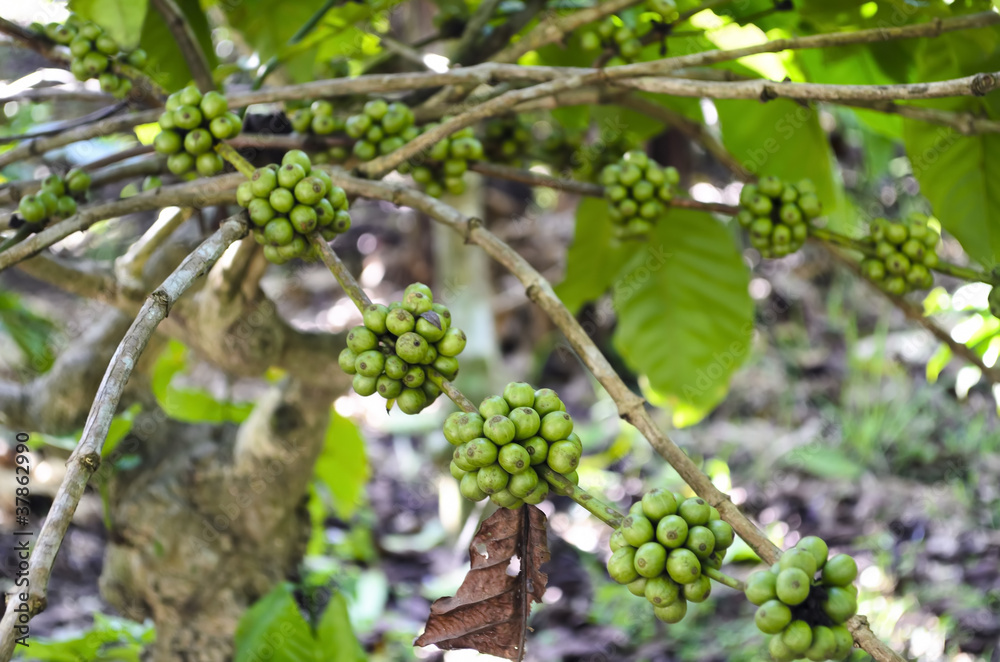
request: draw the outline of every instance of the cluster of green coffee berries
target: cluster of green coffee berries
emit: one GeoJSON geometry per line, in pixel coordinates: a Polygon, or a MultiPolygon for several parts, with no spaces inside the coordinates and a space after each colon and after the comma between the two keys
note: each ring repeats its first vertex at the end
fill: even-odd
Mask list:
{"type": "Polygon", "coordinates": [[[495,118],[486,124],[484,135],[484,152],[489,160],[494,163],[517,166],[524,165],[533,149],[533,133],[531,123],[520,115],[495,118]]]}
{"type": "Polygon", "coordinates": [[[195,169],[202,176],[212,176],[222,171],[225,166],[224,159],[212,149],[218,142],[238,135],[242,129],[242,121],[238,115],[229,111],[226,97],[217,91],[209,91],[203,95],[196,87],[190,86],[168,96],[165,110],[159,117],[160,132],[154,140],[154,147],[157,152],[168,155],[167,166],[172,173],[180,176],[195,169]]]}
{"type": "Polygon", "coordinates": [[[619,163],[625,153],[635,148],[635,142],[624,132],[616,132],[610,135],[605,135],[603,131],[595,140],[580,145],[575,151],[572,157],[573,173],[574,178],[584,181],[598,181],[600,174],[606,166],[619,163]]]}
{"type": "Polygon", "coordinates": [[[291,150],[284,155],[281,165],[273,164],[256,170],[250,180],[239,184],[236,195],[238,204],[246,209],[253,224],[255,240],[264,247],[264,254],[270,262],[281,264],[295,258],[310,258],[313,252],[307,236],[316,231],[327,241],[349,229],[351,224],[346,193],[340,187],[334,186],[328,173],[313,167],[307,154],[300,150],[291,150]]]}
{"type": "Polygon", "coordinates": [[[563,475],[575,484],[579,481],[576,470],[582,455],[582,441],[573,431],[573,421],[556,391],[546,388],[535,390],[529,383],[513,382],[504,387],[503,395],[489,396],[481,402],[478,413],[454,413],[447,418],[444,425],[444,436],[455,448],[450,466],[451,473],[460,483],[460,493],[469,500],[480,501],[488,497],[498,506],[514,509],[525,503],[538,504],[548,495],[548,484],[534,469],[542,464],[563,475]]]}
{"type": "Polygon", "coordinates": [[[926,289],[933,286],[933,276],[930,270],[938,265],[939,259],[935,249],[941,238],[937,230],[929,225],[929,218],[922,213],[912,212],[901,221],[891,221],[880,217],[873,222],[869,241],[874,244],[875,256],[864,260],[861,265],[862,273],[886,291],[895,295],[902,295],[915,290],[926,289]]]}
{"type": "MultiPolygon", "coordinates": [[[[295,132],[302,134],[310,134],[322,136],[326,136],[336,132],[344,132],[347,120],[334,114],[333,106],[329,101],[319,100],[314,102],[307,108],[300,108],[293,113],[290,119],[291,126],[295,132]]],[[[313,156],[314,162],[319,163],[328,160],[332,162],[341,162],[346,160],[349,154],[347,147],[340,145],[335,145],[323,152],[313,156]]]]}
{"type": "Polygon", "coordinates": [[[652,229],[655,221],[665,213],[669,204],[675,196],[680,179],[679,171],[672,167],[663,167],[641,150],[634,150],[626,153],[618,163],[607,166],[601,171],[600,182],[605,188],[605,196],[610,205],[609,215],[615,224],[615,236],[620,239],[631,239],[647,236],[652,229]]]}
{"type": "Polygon", "coordinates": [[[65,178],[55,174],[50,175],[43,180],[39,192],[33,195],[26,195],[21,198],[18,207],[18,213],[27,224],[43,225],[51,219],[63,219],[75,214],[77,210],[77,202],[84,199],[91,183],[91,176],[84,171],[75,169],[68,172],[65,178]]]}
{"type": "Polygon", "coordinates": [[[794,185],[783,181],[775,176],[767,176],[760,179],[758,183],[744,186],[740,195],[740,210],[736,217],[739,224],[748,229],[750,244],[766,258],[785,257],[801,248],[809,234],[809,221],[821,215],[821,207],[814,184],[809,180],[803,180],[794,185]]]}
{"type": "Polygon", "coordinates": [[[793,548],[785,552],[772,568],[754,573],[746,581],[746,595],[749,601],[758,606],[755,616],[756,627],[766,634],[773,635],[769,643],[769,652],[777,662],[784,662],[804,657],[815,661],[844,659],[853,649],[853,639],[844,624],[857,611],[857,589],[853,584],[858,572],[854,559],[844,553],[828,558],[828,546],[821,538],[810,536],[804,538],[793,548]]]}
{"type": "Polygon", "coordinates": [[[70,14],[64,24],[50,23],[44,26],[38,25],[32,26],[58,44],[67,45],[72,56],[70,70],[78,80],[85,81],[93,78],[98,79],[102,90],[119,98],[125,98],[132,88],[132,81],[113,70],[115,62],[125,63],[139,69],[145,67],[147,60],[147,53],[140,48],[129,52],[122,51],[118,43],[97,24],[82,19],[74,14],[70,14]]]}
{"type": "Polygon", "coordinates": [[[412,110],[403,102],[388,102],[381,99],[367,101],[361,113],[351,116],[347,119],[344,127],[347,134],[356,140],[352,152],[360,161],[369,161],[380,155],[386,155],[398,149],[418,136],[420,131],[414,124],[414,116],[412,110]]]}
{"type": "Polygon", "coordinates": [[[641,54],[643,47],[641,36],[633,29],[623,24],[620,18],[615,16],[609,16],[599,23],[594,30],[589,30],[582,33],[580,43],[583,50],[594,51],[605,48],[610,48],[616,52],[623,62],[634,62],[641,54]]]}
{"type": "MultiPolygon", "coordinates": [[[[426,193],[434,197],[439,197],[446,192],[453,195],[460,195],[466,190],[464,175],[468,169],[468,160],[479,160],[483,158],[483,147],[471,127],[467,127],[436,143],[426,154],[426,158],[403,163],[398,169],[402,174],[410,174],[416,183],[420,185],[426,193]]],[[[437,124],[433,123],[422,127],[421,133],[434,128],[437,124]]]]}
{"type": "Polygon", "coordinates": [[[395,402],[404,413],[416,414],[434,401],[442,391],[428,376],[428,371],[433,370],[449,381],[454,379],[459,369],[458,355],[465,349],[466,337],[461,329],[451,326],[451,313],[445,305],[433,302],[431,288],[421,283],[413,283],[405,289],[403,299],[387,305],[371,303],[363,310],[363,324],[352,328],[347,335],[347,346],[338,357],[339,364],[346,374],[353,375],[353,388],[358,395],[367,396],[377,393],[391,403],[395,402]]]}
{"type": "Polygon", "coordinates": [[[720,519],[717,511],[701,498],[684,498],[681,494],[658,488],[647,493],[633,505],[620,527],[612,535],[609,543],[613,553],[607,563],[607,570],[614,581],[626,585],[634,595],[645,598],[652,604],[656,618],[668,623],[677,623],[687,614],[687,602],[704,602],[711,593],[711,581],[703,572],[703,567],[720,569],[726,549],[734,543],[734,532],[730,525],[720,519]]]}

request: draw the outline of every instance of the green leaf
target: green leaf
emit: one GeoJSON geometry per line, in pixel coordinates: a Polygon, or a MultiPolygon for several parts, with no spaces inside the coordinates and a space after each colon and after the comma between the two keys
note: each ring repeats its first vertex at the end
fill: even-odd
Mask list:
{"type": "Polygon", "coordinates": [[[178,341],[172,339],[153,365],[151,384],[153,392],[158,404],[169,417],[184,422],[198,422],[215,423],[230,422],[241,423],[248,417],[253,408],[253,402],[239,403],[219,400],[207,391],[200,389],[178,387],[173,382],[174,378],[185,371],[187,367],[187,349],[178,341]]]}
{"type": "Polygon", "coordinates": [[[723,143],[747,171],[759,175],[775,175],[792,182],[808,177],[814,182],[832,229],[844,232],[854,220],[849,213],[841,185],[834,178],[833,155],[815,110],[800,105],[790,100],[778,99],[765,103],[747,100],[721,100],[714,102],[719,114],[723,143]]]}
{"type": "Polygon", "coordinates": [[[941,372],[951,360],[953,355],[951,348],[947,345],[942,343],[926,363],[926,378],[929,383],[936,383],[941,372]]]}
{"type": "Polygon", "coordinates": [[[328,662],[362,662],[366,657],[352,629],[346,602],[343,596],[339,592],[333,594],[320,620],[317,630],[319,650],[325,651],[324,660],[328,662]]]}
{"type": "Polygon", "coordinates": [[[238,624],[235,639],[234,662],[255,662],[262,658],[264,651],[268,652],[266,658],[271,662],[317,662],[322,659],[320,650],[308,624],[303,617],[294,598],[292,584],[284,581],[247,610],[238,624]]]}
{"type": "Polygon", "coordinates": [[[808,473],[821,478],[849,480],[857,480],[864,471],[864,468],[849,458],[840,450],[813,444],[799,448],[781,457],[780,463],[784,466],[808,473]]]}
{"type": "MultiPolygon", "coordinates": [[[[176,91],[191,82],[192,76],[186,61],[166,23],[158,12],[148,11],[144,20],[139,45],[148,53],[148,64],[144,71],[158,84],[168,91],[176,91]]],[[[198,0],[177,0],[177,4],[181,10],[187,23],[192,29],[202,50],[206,55],[210,67],[215,67],[217,62],[208,22],[198,0]]]]}
{"type": "Polygon", "coordinates": [[[325,485],[333,499],[335,510],[341,519],[348,519],[357,507],[365,484],[370,474],[364,440],[355,424],[330,409],[330,422],[326,432],[323,450],[315,466],[316,477],[325,485]]]}
{"type": "Polygon", "coordinates": [[[612,235],[612,225],[608,216],[608,204],[604,199],[586,198],[580,202],[577,209],[574,239],[568,251],[565,279],[556,287],[557,294],[571,311],[576,312],[583,304],[598,298],[611,286],[617,274],[628,259],[637,249],[639,245],[617,242],[612,235]]]}
{"type": "Polygon", "coordinates": [[[691,423],[703,416],[724,397],[730,376],[745,359],[750,351],[753,326],[753,305],[748,293],[749,274],[728,230],[706,213],[674,209],[658,223],[644,250],[635,254],[617,276],[614,291],[614,303],[619,319],[614,338],[615,347],[631,369],[647,378],[652,392],[671,406],[680,408],[684,413],[675,423],[691,423]]]}
{"type": "MultiPolygon", "coordinates": [[[[1000,261],[1000,189],[996,184],[1000,179],[1000,135],[993,133],[964,136],[949,128],[908,119],[904,123],[904,141],[914,174],[944,229],[956,237],[970,256],[982,265],[989,267],[1000,261]]],[[[919,80],[940,80],[1000,69],[1000,29],[993,27],[942,36],[933,40],[926,40],[917,67],[919,80]]],[[[969,112],[995,120],[1000,119],[1000,98],[992,94],[978,98],[959,98],[928,101],[921,104],[952,111],[969,112]]]]}
{"type": "Polygon", "coordinates": [[[83,17],[93,21],[102,27],[125,50],[131,50],[138,46],[141,32],[148,9],[148,0],[71,0],[70,5],[71,10],[83,17]]]}
{"type": "Polygon", "coordinates": [[[109,430],[102,449],[102,459],[111,456],[117,446],[127,435],[131,430],[133,426],[135,417],[141,410],[141,405],[136,403],[123,412],[114,417],[110,425],[109,430]]]}
{"type": "Polygon", "coordinates": [[[51,321],[37,315],[24,306],[20,298],[12,293],[0,291],[0,330],[8,334],[27,359],[27,367],[35,374],[45,373],[50,369],[55,358],[50,348],[50,343],[55,327],[51,321]]]}

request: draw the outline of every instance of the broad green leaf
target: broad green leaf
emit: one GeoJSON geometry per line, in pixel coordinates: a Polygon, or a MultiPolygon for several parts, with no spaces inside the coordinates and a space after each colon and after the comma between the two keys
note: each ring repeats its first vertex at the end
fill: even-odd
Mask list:
{"type": "MultiPolygon", "coordinates": [[[[1000,166],[1000,135],[993,133],[964,136],[950,128],[908,119],[904,121],[904,141],[914,174],[944,229],[956,237],[970,256],[982,265],[989,267],[1000,261],[1000,166]]],[[[1000,29],[992,27],[927,40],[917,66],[919,80],[940,80],[1000,69],[1000,29]]],[[[994,93],[980,98],[971,97],[926,101],[923,105],[959,112],[969,112],[996,120],[1000,118],[1000,98],[994,93]]]]}
{"type": "Polygon", "coordinates": [[[748,293],[749,274],[728,230],[706,213],[675,209],[658,223],[648,242],[619,272],[614,286],[614,303],[619,319],[614,338],[615,347],[632,370],[648,379],[649,389],[672,406],[679,406],[684,412],[682,423],[694,423],[693,407],[704,415],[723,398],[731,375],[747,357],[751,346],[753,326],[753,305],[748,293]]]}
{"type": "Polygon", "coordinates": [[[317,628],[318,648],[324,653],[323,662],[362,662],[366,657],[353,631],[349,617],[346,601],[338,591],[333,594],[321,618],[317,628]]]}
{"type": "Polygon", "coordinates": [[[316,662],[327,659],[324,652],[320,650],[308,624],[300,612],[294,597],[292,584],[284,581],[247,610],[238,624],[235,639],[234,662],[254,662],[264,658],[271,662],[316,662]]]}
{"type": "Polygon", "coordinates": [[[177,387],[173,382],[175,377],[187,369],[187,351],[183,344],[172,339],[153,365],[151,385],[158,404],[169,417],[184,422],[200,422],[211,423],[232,422],[239,423],[246,420],[253,408],[253,402],[239,403],[218,400],[207,391],[201,389],[177,387]]]}
{"type": "MultiPolygon", "coordinates": [[[[158,84],[168,91],[176,91],[191,82],[192,75],[175,39],[160,14],[154,10],[149,10],[143,23],[139,44],[148,54],[148,64],[144,71],[158,84]]],[[[198,0],[177,0],[177,4],[194,33],[201,48],[205,53],[210,67],[214,67],[217,62],[208,22],[198,0]]]]}
{"type": "Polygon", "coordinates": [[[83,17],[93,21],[102,27],[125,50],[131,50],[138,46],[141,32],[148,9],[148,0],[71,0],[70,7],[73,11],[83,17]]]}
{"type": "Polygon", "coordinates": [[[315,466],[316,477],[324,484],[331,494],[338,516],[343,519],[349,518],[357,507],[370,472],[363,438],[354,423],[338,414],[331,407],[330,414],[330,422],[326,432],[323,450],[315,466]]]}
{"type": "Polygon", "coordinates": [[[577,209],[574,240],[568,251],[565,279],[556,288],[557,294],[571,311],[576,312],[583,304],[598,298],[611,287],[615,277],[632,253],[640,248],[640,244],[618,243],[612,237],[612,224],[608,216],[608,204],[604,199],[588,198],[581,201],[577,209]]]}
{"type": "Polygon", "coordinates": [[[815,110],[784,99],[763,102],[752,100],[724,100],[716,101],[724,144],[748,172],[758,175],[774,175],[793,182],[806,178],[813,180],[832,229],[843,231],[849,228],[847,206],[841,185],[835,178],[832,152],[815,110]]]}

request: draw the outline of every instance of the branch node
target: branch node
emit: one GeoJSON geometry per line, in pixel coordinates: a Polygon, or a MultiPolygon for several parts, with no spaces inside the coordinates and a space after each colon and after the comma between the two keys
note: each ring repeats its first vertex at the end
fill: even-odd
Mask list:
{"type": "Polygon", "coordinates": [[[779,95],[774,89],[767,85],[763,85],[760,95],[760,101],[765,102],[765,103],[772,100],[778,99],[779,95]]]}
{"type": "Polygon", "coordinates": [[[79,461],[82,466],[92,474],[96,472],[100,465],[101,461],[101,455],[97,452],[91,452],[82,456],[79,461]]]}
{"type": "Polygon", "coordinates": [[[473,243],[471,237],[472,233],[483,225],[482,219],[475,217],[471,217],[465,222],[464,243],[468,244],[473,243]]]}
{"type": "Polygon", "coordinates": [[[998,87],[998,75],[994,73],[980,73],[975,76],[970,86],[971,93],[976,96],[983,96],[998,87]]]}

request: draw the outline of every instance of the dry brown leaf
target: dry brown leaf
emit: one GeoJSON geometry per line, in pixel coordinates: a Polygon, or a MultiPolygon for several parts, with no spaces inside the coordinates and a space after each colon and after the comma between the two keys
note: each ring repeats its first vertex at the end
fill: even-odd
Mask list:
{"type": "Polygon", "coordinates": [[[454,597],[439,598],[433,603],[424,634],[414,644],[418,646],[435,645],[443,649],[473,649],[482,653],[517,660],[522,660],[532,600],[540,603],[546,587],[547,575],[539,568],[550,559],[547,543],[545,515],[536,507],[527,504],[516,510],[499,509],[482,524],[470,547],[471,569],[454,597]],[[508,568],[515,557],[521,565],[515,577],[508,573],[508,568]]]}

